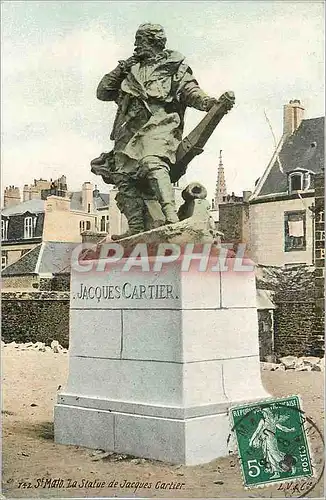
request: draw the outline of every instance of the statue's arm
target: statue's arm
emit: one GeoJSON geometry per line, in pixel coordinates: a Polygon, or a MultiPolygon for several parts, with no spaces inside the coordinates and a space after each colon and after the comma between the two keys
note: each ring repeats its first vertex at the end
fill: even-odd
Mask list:
{"type": "Polygon", "coordinates": [[[121,84],[127,75],[132,65],[134,65],[137,61],[136,57],[134,55],[128,59],[124,61],[120,61],[117,67],[112,71],[104,76],[100,82],[97,89],[97,99],[105,101],[115,101],[117,100],[121,84]]]}
{"type": "Polygon", "coordinates": [[[182,69],[183,64],[180,69],[183,70],[183,75],[180,81],[179,85],[178,94],[180,101],[184,103],[187,106],[192,107],[201,111],[208,111],[210,107],[217,101],[209,96],[201,89],[196,80],[193,76],[190,68],[182,69]]]}
{"type": "Polygon", "coordinates": [[[276,427],[284,432],[292,432],[296,429],[294,427],[290,428],[280,424],[281,423],[277,423],[276,426],[276,427]]]}
{"type": "Polygon", "coordinates": [[[178,92],[180,101],[187,106],[203,111],[207,111],[207,102],[210,98],[199,86],[197,82],[193,76],[189,68],[184,74],[180,82],[178,92]]]}
{"type": "Polygon", "coordinates": [[[107,74],[103,76],[97,88],[97,99],[104,101],[115,101],[118,97],[120,86],[122,82],[126,75],[120,63],[114,70],[107,74]]]}

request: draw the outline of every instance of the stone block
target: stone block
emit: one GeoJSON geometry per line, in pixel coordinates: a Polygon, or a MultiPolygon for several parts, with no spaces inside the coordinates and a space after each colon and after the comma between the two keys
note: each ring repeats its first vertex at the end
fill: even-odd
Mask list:
{"type": "Polygon", "coordinates": [[[177,262],[160,272],[143,271],[136,267],[129,270],[124,270],[127,260],[122,258],[118,263],[103,271],[99,270],[101,261],[88,261],[87,265],[92,265],[93,269],[86,273],[72,272],[71,287],[71,309],[78,309],[181,309],[181,278],[177,262]]]}
{"type": "Polygon", "coordinates": [[[178,310],[152,310],[149,314],[148,310],[123,310],[123,343],[122,358],[127,359],[134,359],[182,362],[182,312],[178,310]]]}
{"type": "Polygon", "coordinates": [[[98,310],[94,309],[86,310],[79,310],[71,309],[70,314],[70,355],[74,357],[79,356],[106,358],[120,358],[122,343],[122,312],[119,310],[98,310]]]}
{"type": "Polygon", "coordinates": [[[122,414],[116,414],[116,450],[122,453],[131,454],[177,464],[182,463],[189,466],[208,462],[219,456],[224,456],[228,454],[227,438],[230,431],[227,414],[223,414],[189,419],[184,421],[122,414]]]}
{"type": "Polygon", "coordinates": [[[110,450],[114,449],[114,417],[111,412],[88,408],[60,405],[55,405],[54,414],[54,438],[55,442],[63,444],[83,446],[88,448],[110,450]]]}
{"type": "Polygon", "coordinates": [[[178,405],[182,404],[182,365],[177,363],[150,361],[92,358],[76,357],[70,356],[70,361],[68,382],[65,390],[66,394],[76,394],[125,401],[132,401],[155,404],[178,405]]]}
{"type": "MultiPolygon", "coordinates": [[[[214,271],[202,272],[197,270],[199,267],[199,261],[194,261],[189,272],[181,272],[182,301],[181,305],[183,310],[190,309],[215,309],[221,307],[220,290],[220,283],[221,279],[219,271],[214,271]],[[202,278],[204,274],[205,279],[202,278]]],[[[212,264],[210,261],[207,267],[210,268],[212,264]]]]}
{"type": "Polygon", "coordinates": [[[223,387],[222,361],[214,360],[209,361],[186,363],[183,369],[183,389],[184,395],[183,404],[188,407],[213,403],[222,402],[226,402],[226,398],[223,387]]]}
{"type": "Polygon", "coordinates": [[[235,266],[240,265],[237,259],[228,259],[227,262],[228,271],[221,271],[221,307],[226,308],[232,308],[251,307],[256,308],[256,291],[254,267],[253,262],[248,259],[244,259],[243,266],[247,266],[247,270],[239,272],[235,266]]]}
{"type": "Polygon", "coordinates": [[[185,463],[188,465],[194,465],[209,462],[217,458],[215,456],[227,456],[229,451],[228,443],[227,440],[230,433],[229,420],[227,413],[190,419],[186,423],[186,452],[185,463]]]}
{"type": "Polygon", "coordinates": [[[236,313],[231,309],[203,310],[196,310],[190,311],[184,310],[182,314],[183,338],[183,358],[184,362],[201,361],[212,359],[221,359],[245,356],[258,355],[257,330],[258,326],[257,311],[255,308],[239,309],[236,313]]]}
{"type": "Polygon", "coordinates": [[[174,419],[155,418],[151,417],[127,414],[116,414],[115,435],[116,450],[123,453],[159,460],[172,463],[185,463],[185,426],[183,421],[174,419]]]}
{"type": "Polygon", "coordinates": [[[248,401],[261,398],[262,399],[269,397],[269,395],[262,385],[261,380],[259,356],[252,356],[248,357],[236,358],[225,360],[223,360],[223,380],[225,395],[228,400],[234,402],[243,400],[244,398],[248,401]]]}

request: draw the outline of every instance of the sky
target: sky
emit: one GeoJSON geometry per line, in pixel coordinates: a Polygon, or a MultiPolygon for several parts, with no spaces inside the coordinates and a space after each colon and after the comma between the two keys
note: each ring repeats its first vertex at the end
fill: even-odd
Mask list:
{"type": "MultiPolygon", "coordinates": [[[[2,3],[1,109],[2,133],[2,186],[31,184],[35,178],[49,179],[67,175],[68,189],[79,190],[84,181],[92,181],[104,192],[108,192],[108,186],[90,172],[90,161],[102,152],[111,150],[113,145],[109,138],[116,109],[115,103],[96,100],[96,88],[102,76],[116,67],[118,60],[129,57],[133,53],[134,35],[138,25],[147,21],[164,25],[168,40],[167,47],[183,53],[202,89],[210,95],[218,97],[227,90],[234,90],[237,104],[222,120],[205,146],[204,152],[190,163],[186,181],[200,181],[208,188],[209,198],[214,197],[219,151],[222,150],[228,192],[239,194],[244,190],[252,190],[256,179],[262,175],[274,150],[274,139],[266,119],[265,113],[278,140],[282,133],[283,105],[294,99],[300,99],[305,108],[305,118],[324,116],[324,7],[321,1],[278,1],[268,0],[140,2],[124,1],[6,1],[2,3]]],[[[203,112],[187,108],[185,133],[189,132],[204,116],[203,112]]]]}

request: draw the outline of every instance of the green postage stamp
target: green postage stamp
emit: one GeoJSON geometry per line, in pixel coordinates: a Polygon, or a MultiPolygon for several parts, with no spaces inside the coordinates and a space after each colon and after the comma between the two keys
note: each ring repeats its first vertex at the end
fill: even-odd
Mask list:
{"type": "Polygon", "coordinates": [[[285,398],[234,407],[230,409],[230,415],[232,420],[233,430],[236,438],[245,487],[250,487],[306,477],[311,477],[314,473],[307,438],[304,427],[305,418],[300,407],[300,401],[298,395],[285,398]]]}

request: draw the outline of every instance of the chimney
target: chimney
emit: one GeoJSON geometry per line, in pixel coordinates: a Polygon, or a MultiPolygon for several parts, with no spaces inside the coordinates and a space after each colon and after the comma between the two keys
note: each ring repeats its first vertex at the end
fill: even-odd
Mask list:
{"type": "Polygon", "coordinates": [[[20,191],[18,187],[12,186],[10,186],[5,188],[4,195],[4,206],[5,208],[10,207],[17,205],[21,202],[20,191]]]}
{"type": "Polygon", "coordinates": [[[82,206],[84,211],[88,213],[93,213],[93,186],[91,182],[84,182],[82,186],[82,206]]]}
{"type": "Polygon", "coordinates": [[[32,200],[37,199],[41,199],[41,194],[38,188],[39,187],[33,186],[30,189],[30,199],[32,200]]]}
{"type": "Polygon", "coordinates": [[[25,184],[23,190],[23,202],[28,201],[31,199],[30,196],[30,189],[28,185],[29,184],[25,184]]]}
{"type": "Polygon", "coordinates": [[[245,191],[243,191],[243,200],[244,202],[248,202],[250,197],[252,193],[251,191],[247,190],[245,191]]]}
{"type": "Polygon", "coordinates": [[[296,99],[294,100],[290,100],[289,104],[284,105],[283,110],[283,134],[290,135],[299,127],[304,117],[304,108],[301,104],[300,100],[296,99]]]}

